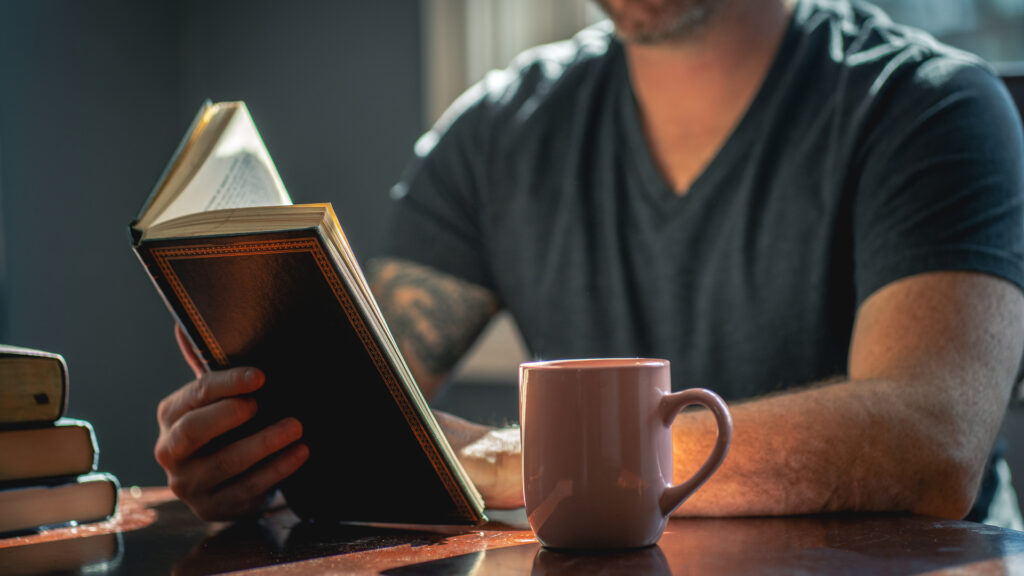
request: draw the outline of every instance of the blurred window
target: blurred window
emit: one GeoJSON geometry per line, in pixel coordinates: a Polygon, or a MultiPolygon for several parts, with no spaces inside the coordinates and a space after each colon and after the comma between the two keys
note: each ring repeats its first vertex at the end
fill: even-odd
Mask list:
{"type": "Polygon", "coordinates": [[[1024,0],[874,0],[875,4],[887,12],[894,21],[926,30],[941,41],[976,54],[992,63],[1024,62],[1024,0]]]}
{"type": "MultiPolygon", "coordinates": [[[[425,117],[431,125],[455,97],[491,69],[505,67],[516,54],[529,47],[570,37],[578,30],[602,18],[602,14],[591,0],[420,0],[424,16],[424,61],[426,68],[425,117]]],[[[1024,62],[1024,0],[872,0],[897,22],[926,30],[941,41],[976,54],[993,63],[1024,62]]]]}
{"type": "Polygon", "coordinates": [[[590,0],[420,0],[424,17],[425,99],[425,117],[431,125],[458,95],[490,70],[505,68],[517,54],[530,47],[569,38],[579,30],[604,16],[590,0]]]}

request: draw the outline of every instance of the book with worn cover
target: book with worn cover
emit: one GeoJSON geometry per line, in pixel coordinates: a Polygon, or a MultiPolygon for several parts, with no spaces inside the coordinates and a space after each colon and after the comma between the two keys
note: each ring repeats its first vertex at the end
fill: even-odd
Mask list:
{"type": "Polygon", "coordinates": [[[88,473],[96,469],[99,453],[96,437],[92,425],[87,421],[62,417],[51,426],[30,428],[0,430],[0,485],[31,482],[35,483],[46,482],[88,473]]]}
{"type": "Polygon", "coordinates": [[[0,344],[0,427],[18,427],[51,424],[63,415],[67,407],[68,373],[66,363],[61,355],[40,350],[0,344]]]}
{"type": "Polygon", "coordinates": [[[81,524],[108,519],[116,513],[119,484],[114,476],[102,473],[93,473],[59,483],[14,487],[0,490],[0,534],[33,531],[76,523],[81,524]]]}
{"type": "Polygon", "coordinates": [[[429,409],[386,324],[330,204],[293,205],[243,102],[212,103],[205,102],[158,184],[130,227],[133,247],[158,290],[210,369],[255,365],[266,373],[266,384],[254,394],[260,408],[247,433],[290,415],[300,420],[311,455],[305,464],[280,487],[291,508],[302,517],[350,521],[440,524],[475,524],[484,520],[482,499],[462,468],[429,409]]]}

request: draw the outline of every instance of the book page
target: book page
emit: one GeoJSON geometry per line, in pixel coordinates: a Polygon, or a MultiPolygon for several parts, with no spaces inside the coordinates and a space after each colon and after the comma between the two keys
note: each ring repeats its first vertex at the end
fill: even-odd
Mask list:
{"type": "Polygon", "coordinates": [[[194,213],[226,208],[236,208],[256,206],[289,205],[291,200],[244,104],[232,117],[208,158],[183,190],[152,224],[194,213]]]}

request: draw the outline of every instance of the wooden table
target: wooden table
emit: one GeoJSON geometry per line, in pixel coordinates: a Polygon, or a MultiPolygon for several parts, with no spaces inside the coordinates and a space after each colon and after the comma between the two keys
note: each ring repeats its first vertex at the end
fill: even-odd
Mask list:
{"type": "Polygon", "coordinates": [[[673,520],[657,546],[637,551],[599,555],[573,555],[541,549],[520,515],[473,530],[453,528],[421,529],[302,523],[286,509],[275,510],[259,520],[230,524],[201,522],[165,488],[124,490],[120,517],[109,522],[0,540],[0,575],[56,572],[99,574],[209,574],[236,571],[258,574],[566,574],[935,574],[991,574],[1024,573],[1024,533],[966,522],[911,516],[817,516],[813,517],[673,520]]]}

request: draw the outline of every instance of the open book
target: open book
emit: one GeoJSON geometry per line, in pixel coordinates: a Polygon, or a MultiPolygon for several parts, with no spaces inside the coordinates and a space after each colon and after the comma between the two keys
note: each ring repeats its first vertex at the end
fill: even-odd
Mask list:
{"type": "Polygon", "coordinates": [[[311,456],[300,470],[280,486],[287,501],[299,516],[351,521],[444,524],[474,524],[483,521],[483,503],[438,426],[388,328],[330,204],[293,205],[243,102],[206,103],[202,108],[157,185],[130,228],[133,247],[169,307],[211,369],[253,365],[266,372],[266,383],[256,394],[258,414],[245,433],[292,415],[300,420],[311,456]]]}

